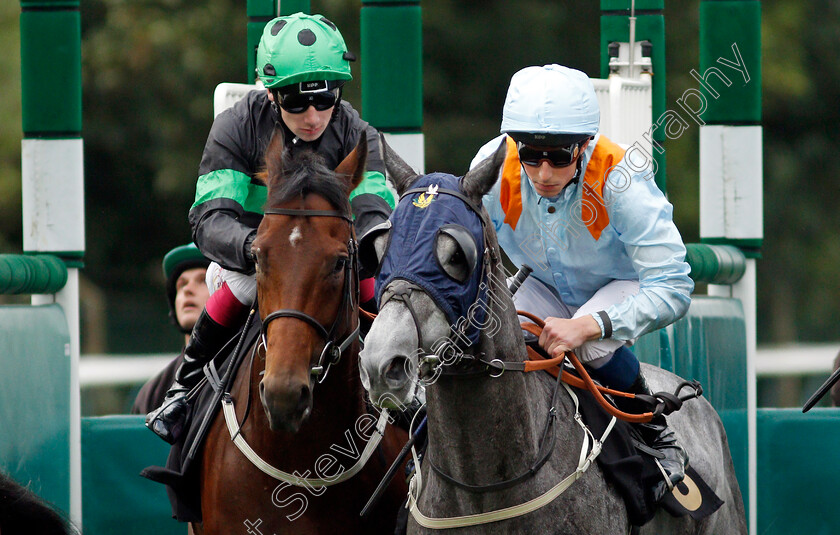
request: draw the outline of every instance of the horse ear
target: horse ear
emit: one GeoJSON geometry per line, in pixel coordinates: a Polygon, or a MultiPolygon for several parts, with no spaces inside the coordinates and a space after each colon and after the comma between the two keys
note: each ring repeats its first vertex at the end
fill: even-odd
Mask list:
{"type": "Polygon", "coordinates": [[[500,169],[504,162],[506,154],[506,143],[504,138],[492,156],[486,158],[464,176],[461,181],[461,186],[462,192],[476,204],[480,204],[484,195],[491,189],[498,179],[500,169]]]}
{"type": "Polygon", "coordinates": [[[276,128],[273,133],[268,146],[264,154],[265,168],[264,172],[256,175],[268,185],[269,183],[277,180],[282,176],[284,165],[283,161],[285,148],[284,140],[284,136],[281,128],[276,128]]]}
{"type": "Polygon", "coordinates": [[[348,189],[348,195],[360,184],[364,176],[368,150],[367,136],[363,132],[357,145],[351,153],[336,167],[335,172],[340,178],[346,181],[348,189]]]}
{"type": "Polygon", "coordinates": [[[383,158],[387,172],[396,189],[399,197],[417,180],[419,175],[386,143],[384,135],[380,135],[380,141],[383,151],[383,158]]]}

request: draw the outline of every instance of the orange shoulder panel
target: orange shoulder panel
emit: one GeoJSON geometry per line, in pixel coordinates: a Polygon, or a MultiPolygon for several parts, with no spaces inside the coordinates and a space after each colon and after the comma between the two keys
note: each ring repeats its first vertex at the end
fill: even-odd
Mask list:
{"type": "Polygon", "coordinates": [[[586,168],[583,183],[581,217],[594,239],[598,240],[603,230],[609,223],[609,217],[603,197],[603,190],[606,178],[612,168],[622,160],[626,151],[606,137],[601,135],[586,168]]]}
{"type": "Polygon", "coordinates": [[[505,215],[504,222],[508,224],[511,228],[515,230],[522,211],[521,184],[521,166],[516,142],[510,137],[506,136],[507,151],[503,166],[500,193],[500,203],[505,215]]]}

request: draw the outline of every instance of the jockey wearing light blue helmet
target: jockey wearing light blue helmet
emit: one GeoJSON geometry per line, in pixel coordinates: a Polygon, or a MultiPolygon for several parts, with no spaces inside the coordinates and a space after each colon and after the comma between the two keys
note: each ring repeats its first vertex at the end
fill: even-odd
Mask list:
{"type": "MultiPolygon", "coordinates": [[[[515,296],[516,307],[546,318],[546,327],[538,343],[553,357],[573,349],[598,380],[611,387],[641,394],[650,394],[635,354],[627,347],[643,334],[668,325],[686,314],[693,286],[685,260],[685,247],[672,219],[672,207],[655,184],[649,162],[637,158],[599,133],[600,111],[593,84],[584,73],[558,64],[523,68],[512,77],[504,105],[500,136],[482,147],[473,161],[473,167],[505,143],[508,151],[497,183],[483,200],[496,229],[500,245],[515,265],[527,264],[534,268],[533,276],[526,280],[515,296]]],[[[647,424],[635,424],[646,444],[662,453],[660,464],[667,476],[653,489],[657,500],[683,479],[687,457],[661,415],[647,424]]],[[[649,408],[634,400],[617,402],[628,412],[647,412],[649,408]]]]}

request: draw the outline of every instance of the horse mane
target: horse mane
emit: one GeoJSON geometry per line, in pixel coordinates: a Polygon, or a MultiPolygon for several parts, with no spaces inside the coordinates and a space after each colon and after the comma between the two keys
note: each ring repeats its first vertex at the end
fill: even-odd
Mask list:
{"type": "Polygon", "coordinates": [[[266,206],[278,206],[296,199],[302,200],[309,194],[320,195],[336,208],[344,213],[350,213],[347,186],[336,174],[325,165],[323,157],[313,151],[305,150],[299,152],[290,158],[289,153],[279,144],[271,143],[265,155],[266,169],[257,176],[268,185],[268,196],[266,206]]]}
{"type": "Polygon", "coordinates": [[[50,535],[60,535],[77,533],[76,529],[72,529],[65,518],[30,490],[20,485],[4,473],[0,471],[0,527],[4,534],[8,531],[10,535],[17,533],[28,533],[50,535]]]}

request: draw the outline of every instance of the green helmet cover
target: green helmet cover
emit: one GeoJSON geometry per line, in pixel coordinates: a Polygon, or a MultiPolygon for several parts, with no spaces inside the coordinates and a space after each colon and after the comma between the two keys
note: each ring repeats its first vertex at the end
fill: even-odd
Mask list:
{"type": "Polygon", "coordinates": [[[175,278],[182,272],[193,267],[207,267],[211,261],[204,257],[194,243],[189,244],[178,246],[169,251],[164,257],[162,264],[164,276],[168,280],[175,278]]]}
{"type": "Polygon", "coordinates": [[[349,62],[355,57],[348,52],[342,35],[333,23],[321,15],[296,14],[275,18],[265,26],[257,51],[256,72],[266,88],[274,88],[302,82],[321,80],[335,80],[344,81],[352,79],[349,62]]]}

